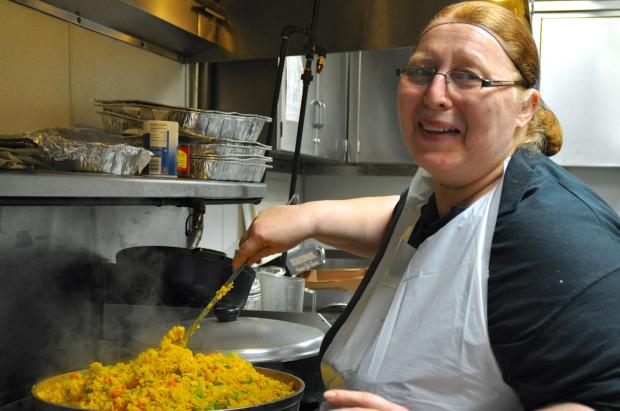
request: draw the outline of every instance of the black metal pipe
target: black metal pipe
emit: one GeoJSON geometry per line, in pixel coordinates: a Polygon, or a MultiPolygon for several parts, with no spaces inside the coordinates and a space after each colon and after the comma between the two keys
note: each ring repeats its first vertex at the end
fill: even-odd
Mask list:
{"type": "Polygon", "coordinates": [[[320,0],[315,0],[313,15],[310,28],[309,31],[309,43],[310,45],[314,45],[318,28],[318,16],[320,4],[320,0]]]}
{"type": "Polygon", "coordinates": [[[300,153],[303,134],[303,129],[305,118],[305,110],[310,82],[312,81],[312,68],[313,54],[311,53],[306,55],[306,66],[302,75],[303,85],[302,97],[300,107],[300,111],[298,123],[293,164],[289,192],[289,198],[296,194],[296,188],[297,176],[299,171],[300,161],[300,153]]]}
{"type": "Polygon", "coordinates": [[[269,123],[266,144],[271,146],[273,141],[273,135],[277,121],[277,110],[283,74],[287,52],[289,33],[291,30],[290,26],[283,30],[282,40],[280,50],[274,94],[272,100],[271,114],[272,122],[269,123]]]}
{"type": "Polygon", "coordinates": [[[297,176],[299,169],[300,157],[300,153],[305,115],[305,111],[307,100],[309,85],[313,78],[312,73],[312,63],[317,47],[314,43],[318,25],[318,17],[320,0],[315,0],[311,25],[307,32],[307,42],[305,47],[306,65],[302,75],[303,85],[303,89],[296,140],[293,166],[289,191],[289,198],[296,194],[296,188],[297,176]]]}

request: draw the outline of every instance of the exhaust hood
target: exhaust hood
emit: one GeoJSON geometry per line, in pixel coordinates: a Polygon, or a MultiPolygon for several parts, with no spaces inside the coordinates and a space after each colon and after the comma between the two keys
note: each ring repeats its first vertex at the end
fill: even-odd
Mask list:
{"type": "MultiPolygon", "coordinates": [[[[14,1],[96,31],[183,62],[211,62],[275,58],[279,55],[282,32],[285,26],[308,27],[311,22],[315,0],[12,0],[14,1]]],[[[320,5],[316,43],[329,53],[359,50],[380,49],[411,46],[427,21],[441,8],[456,1],[446,0],[323,0],[320,5]]],[[[521,12],[528,13],[528,0],[492,0],[521,12]]],[[[302,54],[305,38],[292,36],[288,44],[289,54],[302,54]]]]}

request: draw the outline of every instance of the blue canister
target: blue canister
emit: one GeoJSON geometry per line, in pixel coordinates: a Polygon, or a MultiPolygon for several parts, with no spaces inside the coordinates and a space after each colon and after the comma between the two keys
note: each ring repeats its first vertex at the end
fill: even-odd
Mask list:
{"type": "Polygon", "coordinates": [[[176,177],[177,173],[178,128],[178,123],[171,121],[148,120],[143,122],[144,142],[144,147],[149,150],[154,154],[146,169],[148,174],[152,175],[176,177]]]}

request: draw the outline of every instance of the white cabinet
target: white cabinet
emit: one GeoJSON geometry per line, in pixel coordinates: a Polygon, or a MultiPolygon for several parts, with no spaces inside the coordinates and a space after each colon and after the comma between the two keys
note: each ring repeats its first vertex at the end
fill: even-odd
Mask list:
{"type": "Polygon", "coordinates": [[[565,134],[562,151],[551,159],[564,166],[620,166],[620,86],[618,71],[620,64],[620,1],[539,1],[534,3],[533,31],[541,56],[541,96],[558,118],[565,134]]]}
{"type": "MultiPolygon", "coordinates": [[[[301,154],[326,159],[342,161],[346,160],[347,88],[348,64],[348,57],[346,53],[335,53],[327,56],[323,70],[320,74],[313,73],[314,78],[309,87],[304,122],[301,150],[301,154]]],[[[279,109],[279,119],[278,136],[276,146],[278,151],[294,152],[295,147],[303,86],[301,76],[305,63],[305,57],[299,56],[289,56],[284,70],[279,109]]]]}

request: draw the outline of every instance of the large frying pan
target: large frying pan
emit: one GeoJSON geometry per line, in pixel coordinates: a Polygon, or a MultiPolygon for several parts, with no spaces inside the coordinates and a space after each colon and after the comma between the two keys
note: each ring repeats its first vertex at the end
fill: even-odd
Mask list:
{"type": "MultiPolygon", "coordinates": [[[[123,249],[116,254],[116,264],[111,267],[106,279],[106,302],[116,303],[200,307],[204,306],[232,273],[232,260],[222,252],[199,248],[193,249],[159,246],[141,246],[123,249]]],[[[235,280],[233,289],[220,301],[219,306],[237,307],[242,308],[245,304],[256,272],[248,266],[235,280]]]]}
{"type": "MultiPolygon", "coordinates": [[[[294,393],[285,398],[272,402],[254,406],[231,409],[228,410],[249,411],[298,411],[305,386],[303,381],[299,378],[285,372],[273,370],[265,368],[255,367],[257,371],[267,376],[286,383],[293,383],[294,393]]],[[[82,409],[69,406],[54,404],[46,401],[40,398],[37,393],[42,387],[54,384],[68,378],[71,373],[66,373],[49,378],[38,383],[32,388],[32,392],[34,399],[33,405],[35,410],[42,411],[55,411],[84,410],[82,409]]]]}

